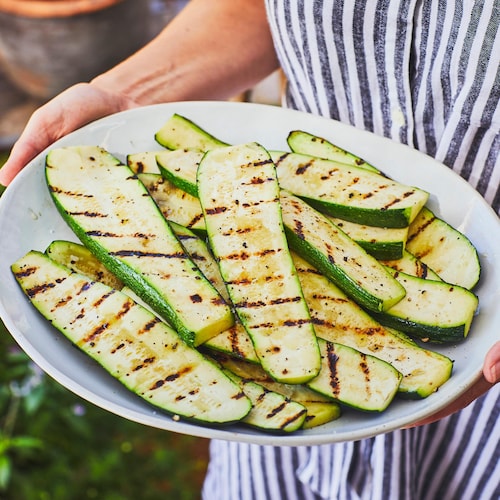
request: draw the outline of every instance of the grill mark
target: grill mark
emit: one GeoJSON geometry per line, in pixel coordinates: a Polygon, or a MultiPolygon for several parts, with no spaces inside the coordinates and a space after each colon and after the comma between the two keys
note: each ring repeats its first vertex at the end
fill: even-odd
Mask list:
{"type": "Polygon", "coordinates": [[[86,231],[86,235],[96,237],[103,237],[116,238],[131,237],[139,239],[148,239],[156,237],[154,234],[148,234],[137,232],[131,235],[120,233],[107,232],[103,231],[95,230],[89,230],[91,231],[86,231]]]}
{"type": "Polygon", "coordinates": [[[37,295],[42,293],[55,287],[57,285],[54,283],[46,283],[27,289],[26,290],[26,294],[31,298],[35,297],[37,295]]]}
{"type": "Polygon", "coordinates": [[[268,182],[273,182],[276,180],[272,177],[259,177],[255,176],[247,182],[243,183],[243,185],[257,185],[264,184],[268,182]]]}
{"type": "Polygon", "coordinates": [[[231,348],[231,350],[233,354],[240,357],[244,357],[244,350],[241,346],[241,342],[240,344],[239,339],[240,338],[237,333],[237,329],[233,327],[233,328],[230,329],[229,336],[229,341],[231,348]]]}
{"type": "Polygon", "coordinates": [[[268,249],[270,248],[257,252],[249,253],[245,251],[237,252],[223,256],[220,260],[235,260],[233,261],[241,260],[243,261],[255,257],[261,258],[271,254],[276,254],[280,253],[283,249],[268,249]]]}
{"type": "Polygon", "coordinates": [[[246,396],[243,391],[240,392],[231,397],[231,399],[240,400],[238,399],[246,398],[246,396]]]}
{"type": "Polygon", "coordinates": [[[361,359],[360,363],[360,367],[365,377],[367,394],[369,395],[371,393],[370,388],[370,370],[367,362],[367,358],[366,354],[362,353],[360,353],[361,359]]]}
{"type": "Polygon", "coordinates": [[[160,319],[155,317],[146,323],[141,329],[137,331],[138,335],[140,335],[148,332],[156,326],[156,324],[157,324],[161,322],[160,319]]]}
{"type": "Polygon", "coordinates": [[[268,158],[266,158],[266,159],[258,161],[253,162],[252,164],[257,167],[268,165],[273,163],[272,159],[268,158]]]}
{"type": "Polygon", "coordinates": [[[312,160],[309,161],[305,163],[302,163],[296,168],[295,173],[297,175],[304,175],[307,171],[308,169],[314,165],[314,161],[312,160]]]}
{"type": "Polygon", "coordinates": [[[300,419],[303,415],[307,413],[307,411],[304,407],[304,409],[292,416],[285,420],[281,426],[282,430],[284,428],[296,420],[300,419]]]}
{"type": "Polygon", "coordinates": [[[192,367],[188,365],[180,370],[154,382],[148,389],[152,391],[160,388],[166,383],[173,382],[181,377],[186,374],[192,371],[192,367]]]}
{"type": "Polygon", "coordinates": [[[182,252],[177,252],[170,254],[161,253],[157,252],[148,252],[136,250],[122,250],[118,251],[109,253],[110,255],[118,257],[134,257],[145,258],[149,257],[160,258],[175,259],[173,258],[182,259],[186,259],[187,257],[186,253],[182,252]]]}
{"type": "Polygon", "coordinates": [[[326,354],[330,375],[330,382],[329,384],[332,389],[332,394],[338,395],[340,391],[339,379],[337,373],[337,364],[339,360],[338,356],[335,352],[334,345],[327,341],[326,346],[327,353],[326,354]]]}
{"type": "Polygon", "coordinates": [[[131,370],[134,372],[136,372],[151,364],[153,364],[156,360],[155,356],[144,359],[142,363],[136,366],[131,370]]]}
{"type": "Polygon", "coordinates": [[[98,212],[92,212],[88,211],[76,212],[71,212],[67,211],[68,215],[70,215],[74,217],[82,216],[90,218],[107,218],[109,214],[105,214],[98,212]]]}
{"type": "MultiPolygon", "coordinates": [[[[95,340],[105,331],[106,331],[109,326],[109,322],[104,322],[97,326],[89,335],[82,339],[82,343],[88,343],[92,346],[96,345],[95,344],[95,340]]],[[[82,314],[78,316],[84,316],[85,313],[82,314]]]]}
{"type": "Polygon", "coordinates": [[[431,217],[423,224],[419,226],[417,230],[410,235],[408,235],[408,238],[407,243],[411,241],[425,231],[426,228],[433,223],[436,218],[437,217],[431,217]]]}
{"type": "Polygon", "coordinates": [[[291,154],[284,152],[279,158],[274,161],[275,165],[277,166],[281,163],[286,160],[286,158],[291,154]]]}
{"type": "Polygon", "coordinates": [[[146,165],[145,163],[141,161],[137,161],[136,163],[136,167],[137,173],[143,173],[146,169],[146,165]]]}
{"type": "MultiPolygon", "coordinates": [[[[115,290],[110,290],[110,291],[104,294],[95,301],[92,305],[92,307],[96,308],[100,306],[107,298],[115,293],[115,290]]],[[[130,308],[130,302],[128,302],[128,307],[127,310],[130,308]]],[[[127,304],[127,303],[123,305],[126,306],[127,304]]],[[[120,311],[118,314],[120,315],[120,311]]]]}
{"type": "Polygon", "coordinates": [[[190,221],[187,226],[189,228],[193,227],[196,224],[201,220],[203,219],[203,214],[199,214],[190,221]]]}
{"type": "Polygon", "coordinates": [[[206,214],[209,215],[215,215],[226,212],[228,209],[228,207],[224,206],[217,206],[219,207],[207,208],[206,210],[206,214]]]}
{"type": "Polygon", "coordinates": [[[14,273],[15,277],[20,279],[23,278],[28,277],[37,272],[39,268],[40,267],[34,266],[30,266],[32,267],[26,267],[19,271],[14,273]]]}
{"type": "MultiPolygon", "coordinates": [[[[71,191],[64,190],[59,187],[51,185],[49,185],[49,190],[53,193],[59,194],[63,194],[68,196],[84,198],[92,198],[95,196],[93,195],[88,193],[84,193],[71,191]]],[[[47,166],[51,169],[53,167],[47,166]]]]}

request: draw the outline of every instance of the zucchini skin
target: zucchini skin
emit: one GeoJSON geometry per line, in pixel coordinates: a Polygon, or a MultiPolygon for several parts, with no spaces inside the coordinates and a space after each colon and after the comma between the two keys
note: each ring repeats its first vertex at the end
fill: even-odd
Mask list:
{"type": "Polygon", "coordinates": [[[49,152],[46,162],[46,178],[50,193],[58,210],[76,235],[112,273],[118,277],[146,303],[164,318],[192,345],[197,345],[233,325],[234,318],[230,307],[189,258],[155,203],[143,185],[128,167],[101,148],[88,146],[57,149],[49,152]]]}
{"type": "Polygon", "coordinates": [[[328,217],[333,223],[343,231],[370,254],[378,260],[394,260],[402,258],[405,249],[408,231],[408,227],[404,228],[384,228],[373,226],[361,225],[333,217],[328,217]]]}
{"type": "Polygon", "coordinates": [[[251,337],[256,352],[264,368],[278,381],[289,383],[302,383],[316,376],[320,368],[320,354],[310,316],[290,254],[283,227],[280,204],[279,187],[274,166],[266,150],[258,144],[251,143],[208,151],[198,167],[198,192],[205,218],[209,243],[219,266],[237,315],[251,337]]]}
{"type": "Polygon", "coordinates": [[[33,305],[47,320],[73,343],[100,364],[104,369],[128,388],[148,402],[164,410],[191,420],[214,423],[231,423],[239,420],[248,414],[251,404],[238,387],[210,361],[195,349],[187,345],[176,332],[164,323],[151,312],[134,302],[127,295],[77,273],[53,261],[41,252],[30,251],[11,266],[15,278],[33,305]]]}

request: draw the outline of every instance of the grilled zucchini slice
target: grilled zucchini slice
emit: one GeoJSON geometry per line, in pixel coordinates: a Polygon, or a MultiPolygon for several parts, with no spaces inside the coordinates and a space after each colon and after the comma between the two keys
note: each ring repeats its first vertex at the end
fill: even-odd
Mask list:
{"type": "Polygon", "coordinates": [[[215,358],[218,363],[227,370],[244,379],[255,382],[266,389],[280,394],[289,400],[297,402],[304,406],[307,410],[307,414],[302,428],[312,428],[337,419],[341,416],[341,408],[339,404],[309,388],[305,385],[297,384],[285,384],[277,382],[258,364],[250,362],[246,360],[228,355],[210,353],[210,356],[215,358]]]}
{"type": "Polygon", "coordinates": [[[380,412],[385,410],[396,396],[403,375],[391,365],[376,357],[368,355],[344,345],[328,342],[322,339],[317,339],[321,349],[322,363],[322,368],[318,376],[307,383],[308,387],[335,400],[359,410],[380,412]]]}
{"type": "Polygon", "coordinates": [[[189,344],[197,345],[232,326],[234,319],[229,306],[188,256],[155,203],[143,185],[129,168],[101,148],[92,146],[58,148],[49,152],[46,161],[46,177],[50,192],[59,211],[78,237],[96,256],[109,269],[176,329],[189,344]]]}
{"type": "Polygon", "coordinates": [[[249,398],[252,403],[252,408],[248,414],[242,419],[243,423],[261,430],[269,431],[292,432],[302,428],[307,415],[307,411],[306,407],[299,403],[288,399],[277,392],[271,391],[251,380],[243,378],[225,369],[226,375],[237,384],[245,395],[249,398]]]}
{"type": "Polygon", "coordinates": [[[251,143],[212,150],[206,153],[199,166],[197,178],[198,192],[205,219],[210,246],[219,264],[221,272],[238,316],[249,333],[262,366],[278,381],[288,383],[302,383],[316,376],[320,368],[320,356],[315,334],[288,247],[282,221],[278,183],[274,166],[266,150],[257,144],[251,143]]]}
{"type": "Polygon", "coordinates": [[[150,403],[173,414],[194,420],[213,423],[226,423],[238,421],[245,417],[251,409],[251,404],[238,387],[213,363],[183,341],[178,334],[149,311],[136,303],[128,296],[102,283],[94,281],[54,262],[41,252],[31,251],[12,265],[12,270],[17,281],[35,308],[72,342],[95,360],[129,389],[150,403]]]}
{"type": "Polygon", "coordinates": [[[390,271],[406,290],[406,296],[397,304],[382,313],[374,313],[380,323],[426,341],[441,342],[455,342],[464,340],[468,333],[478,305],[478,297],[468,289],[441,281],[423,279],[390,269],[390,271]]]}
{"type": "Polygon", "coordinates": [[[156,160],[162,176],[187,193],[194,197],[198,197],[196,179],[198,166],[204,155],[203,152],[188,150],[182,150],[178,150],[165,152],[157,155],[156,160]]]}
{"type": "Polygon", "coordinates": [[[274,151],[271,155],[276,165],[280,186],[284,189],[304,199],[316,208],[335,217],[361,224],[384,227],[403,228],[410,224],[427,201],[429,194],[421,189],[396,182],[376,173],[362,168],[341,164],[315,157],[293,153],[274,151]]]}
{"type": "Polygon", "coordinates": [[[405,294],[405,289],[375,258],[370,255],[336,226],[326,217],[299,198],[282,190],[280,197],[285,228],[290,246],[295,252],[303,257],[337,285],[349,296],[359,304],[371,310],[378,311],[388,309],[401,300],[405,294]]]}
{"type": "Polygon", "coordinates": [[[432,211],[424,207],[410,226],[406,249],[437,273],[443,281],[471,289],[479,282],[481,269],[480,261],[476,248],[466,236],[435,215],[432,211]]]}
{"type": "Polygon", "coordinates": [[[124,286],[123,282],[107,269],[94,255],[90,250],[81,244],[74,242],[62,240],[55,240],[46,248],[45,253],[51,260],[69,268],[72,270],[88,277],[95,281],[99,281],[120,291],[124,286]]]}
{"type": "Polygon", "coordinates": [[[173,114],[155,135],[155,140],[162,146],[170,150],[183,149],[192,149],[204,151],[228,145],[215,137],[184,116],[177,114],[173,114]]]}
{"type": "Polygon", "coordinates": [[[156,155],[164,151],[144,151],[146,152],[135,153],[127,155],[127,164],[135,174],[160,174],[159,168],[156,162],[156,155]]]}
{"type": "Polygon", "coordinates": [[[173,184],[159,174],[151,174],[144,173],[138,175],[139,180],[142,182],[158,206],[164,216],[168,221],[176,223],[191,229],[197,233],[203,235],[205,234],[205,224],[199,200],[173,184]]]}
{"type": "Polygon", "coordinates": [[[302,130],[295,130],[290,132],[287,138],[287,142],[292,152],[312,156],[342,163],[348,165],[364,168],[368,170],[380,173],[378,169],[361,158],[339,147],[326,139],[302,130]]]}
{"type": "Polygon", "coordinates": [[[349,237],[355,241],[371,255],[378,260],[393,260],[402,258],[405,249],[408,232],[408,227],[402,228],[385,228],[360,224],[333,217],[329,217],[335,225],[345,232],[349,237]]]}

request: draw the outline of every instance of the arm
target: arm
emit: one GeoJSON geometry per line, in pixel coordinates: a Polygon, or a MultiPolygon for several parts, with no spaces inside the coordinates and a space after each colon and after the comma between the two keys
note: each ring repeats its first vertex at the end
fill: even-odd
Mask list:
{"type": "Polygon", "coordinates": [[[9,159],[0,172],[0,184],[7,185],[30,160],[56,140],[83,125],[104,116],[140,105],[171,101],[227,98],[251,87],[278,67],[263,1],[259,0],[191,0],[179,15],[153,40],[141,50],[109,71],[97,77],[90,83],[80,83],[68,89],[37,110],[31,118],[21,136],[13,148],[9,159]]]}

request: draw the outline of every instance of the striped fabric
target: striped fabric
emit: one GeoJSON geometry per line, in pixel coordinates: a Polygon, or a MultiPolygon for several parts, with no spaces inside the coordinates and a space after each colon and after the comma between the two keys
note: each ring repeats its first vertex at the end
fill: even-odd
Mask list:
{"type": "Polygon", "coordinates": [[[500,210],[500,168],[498,164],[500,117],[500,3],[496,0],[447,1],[443,0],[295,0],[268,0],[271,23],[282,66],[289,80],[286,104],[291,107],[340,120],[408,144],[436,158],[460,173],[491,203],[498,214],[500,210]]]}
{"type": "MultiPolygon", "coordinates": [[[[275,45],[288,81],[285,102],[287,106],[340,120],[410,145],[433,156],[459,173],[481,193],[498,214],[500,210],[500,105],[500,0],[266,0],[275,45]]],[[[459,413],[427,426],[393,432],[362,441],[311,447],[281,448],[217,441],[211,442],[211,459],[203,493],[205,500],[329,499],[432,500],[500,500],[500,384],[487,394],[459,413]]]]}

